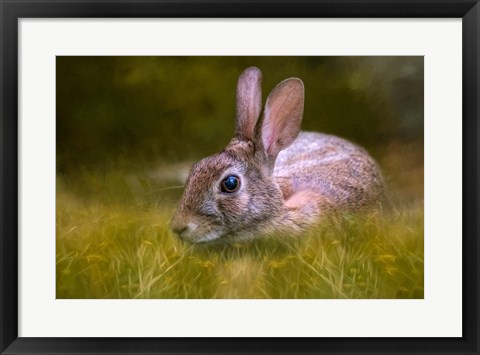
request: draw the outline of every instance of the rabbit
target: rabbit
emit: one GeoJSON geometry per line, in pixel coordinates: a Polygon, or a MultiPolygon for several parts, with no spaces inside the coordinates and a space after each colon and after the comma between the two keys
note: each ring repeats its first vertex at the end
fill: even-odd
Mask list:
{"type": "Polygon", "coordinates": [[[263,235],[283,233],[297,235],[320,221],[332,211],[359,211],[380,203],[384,194],[384,182],[378,166],[363,148],[336,136],[313,132],[300,132],[304,106],[304,86],[301,80],[294,77],[281,81],[269,94],[262,113],[261,71],[255,67],[249,67],[239,76],[236,93],[236,124],[233,138],[223,150],[196,163],[191,169],[178,207],[171,221],[171,229],[182,239],[190,243],[233,242],[252,239],[263,235]]]}

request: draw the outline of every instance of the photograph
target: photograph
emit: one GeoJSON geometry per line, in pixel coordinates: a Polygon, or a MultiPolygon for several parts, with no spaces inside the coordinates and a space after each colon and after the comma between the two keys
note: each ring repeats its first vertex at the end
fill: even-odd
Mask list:
{"type": "Polygon", "coordinates": [[[0,285],[0,354],[119,354],[123,353],[154,354],[479,354],[479,178],[480,0],[379,1],[354,0],[256,1],[80,0],[0,1],[1,54],[0,77],[1,190],[0,285]]]}
{"type": "Polygon", "coordinates": [[[56,299],[424,299],[424,56],[59,56],[55,60],[56,169],[55,226],[56,299]]]}

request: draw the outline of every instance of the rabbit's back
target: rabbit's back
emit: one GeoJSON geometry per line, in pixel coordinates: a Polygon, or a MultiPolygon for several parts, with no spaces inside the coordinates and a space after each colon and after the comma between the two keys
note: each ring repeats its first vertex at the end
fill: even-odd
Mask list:
{"type": "Polygon", "coordinates": [[[357,210],[380,200],[384,192],[384,185],[382,177],[376,162],[372,159],[364,149],[348,141],[335,136],[313,132],[301,132],[296,140],[286,149],[280,152],[276,160],[273,174],[278,181],[288,181],[293,194],[300,191],[312,191],[317,192],[331,200],[335,207],[357,210]]]}

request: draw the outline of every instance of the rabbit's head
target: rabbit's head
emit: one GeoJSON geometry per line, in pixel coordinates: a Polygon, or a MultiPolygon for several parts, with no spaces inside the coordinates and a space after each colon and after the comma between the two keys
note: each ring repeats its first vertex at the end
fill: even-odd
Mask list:
{"type": "Polygon", "coordinates": [[[251,67],[245,70],[239,78],[237,86],[236,124],[234,137],[224,150],[199,162],[193,166],[187,179],[183,196],[171,223],[172,230],[183,239],[193,243],[199,243],[215,241],[232,241],[251,238],[260,231],[274,227],[275,221],[281,218],[286,209],[282,193],[273,176],[274,163],[279,152],[291,144],[298,135],[303,114],[304,90],[302,81],[296,78],[287,79],[278,84],[268,96],[262,117],[259,121],[262,109],[261,74],[259,69],[251,67]]]}

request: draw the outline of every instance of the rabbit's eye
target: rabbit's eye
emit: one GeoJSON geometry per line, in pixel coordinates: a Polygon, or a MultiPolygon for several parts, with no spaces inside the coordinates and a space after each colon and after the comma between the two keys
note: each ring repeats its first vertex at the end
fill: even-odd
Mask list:
{"type": "Polygon", "coordinates": [[[227,177],[223,180],[221,184],[221,188],[222,192],[231,193],[235,192],[239,189],[240,185],[240,181],[238,177],[232,175],[227,177]]]}

